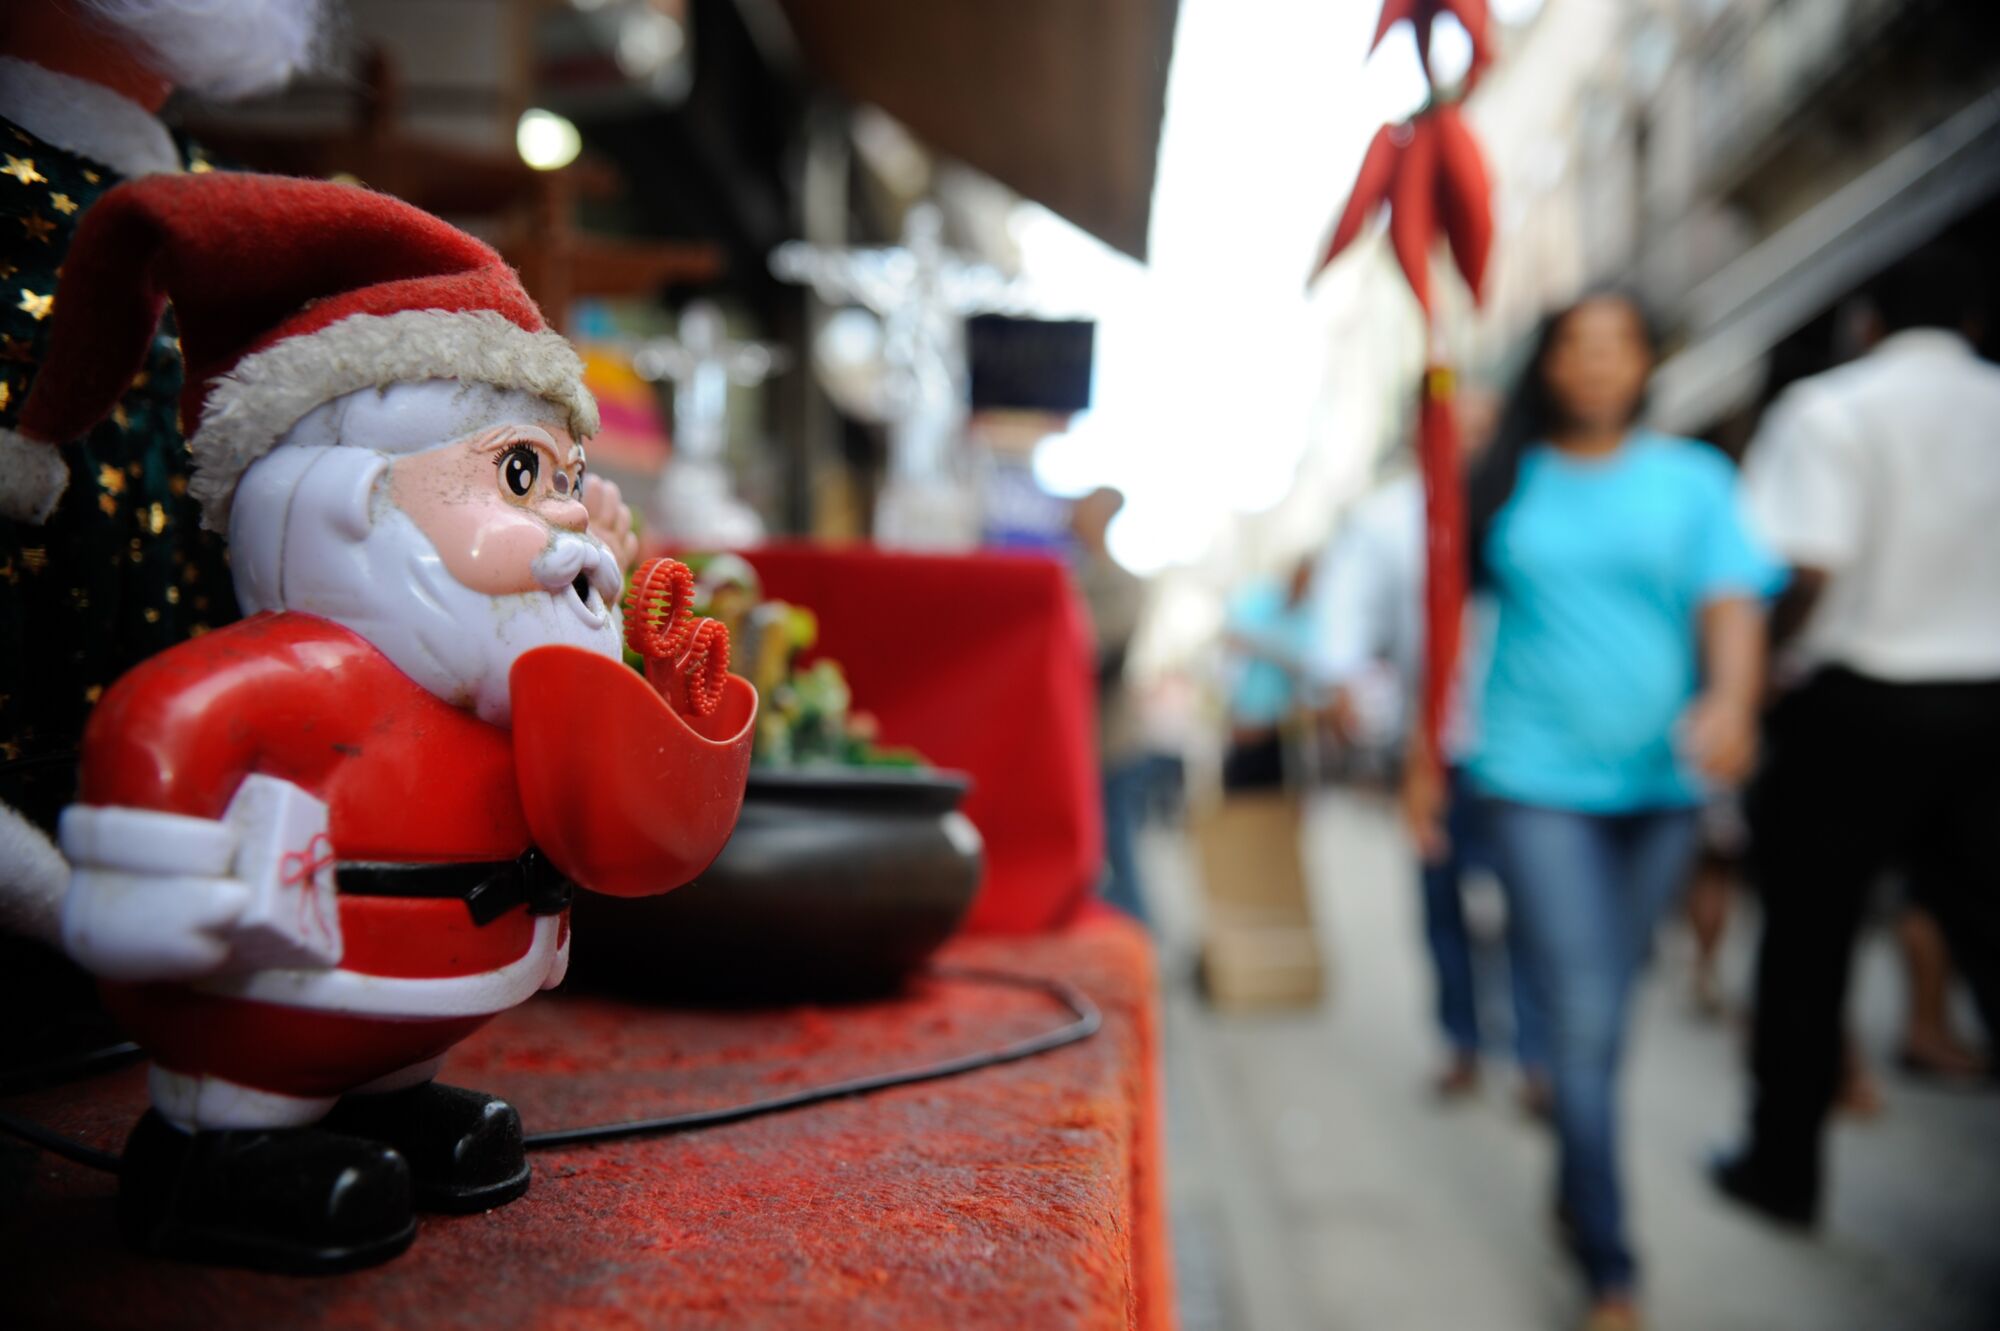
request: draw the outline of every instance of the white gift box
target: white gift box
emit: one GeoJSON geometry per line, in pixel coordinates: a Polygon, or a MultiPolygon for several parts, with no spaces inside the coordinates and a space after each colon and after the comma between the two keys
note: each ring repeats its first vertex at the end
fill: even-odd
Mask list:
{"type": "Polygon", "coordinates": [[[328,805],[301,788],[279,778],[254,773],[243,780],[225,813],[224,821],[237,830],[239,840],[232,875],[250,888],[251,901],[232,930],[232,971],[276,967],[326,967],[336,965],[342,955],[333,848],[328,837],[328,805]]]}

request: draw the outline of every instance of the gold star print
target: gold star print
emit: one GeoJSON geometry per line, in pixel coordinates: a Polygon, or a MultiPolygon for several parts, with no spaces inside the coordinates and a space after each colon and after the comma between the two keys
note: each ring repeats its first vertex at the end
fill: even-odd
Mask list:
{"type": "Polygon", "coordinates": [[[19,219],[28,237],[46,243],[50,243],[50,238],[55,229],[55,224],[50,220],[37,214],[27,214],[19,219]]]}
{"type": "Polygon", "coordinates": [[[11,402],[11,385],[4,380],[0,380],[0,411],[6,410],[11,402]]]}
{"type": "Polygon", "coordinates": [[[42,547],[23,547],[21,553],[23,563],[30,572],[39,572],[47,565],[48,557],[46,549],[42,547]]]}
{"type": "Polygon", "coordinates": [[[32,144],[36,141],[19,128],[13,128],[9,131],[15,139],[24,144],[32,144]]]}
{"type": "Polygon", "coordinates": [[[32,159],[18,158],[10,154],[5,154],[5,166],[0,168],[0,175],[12,176],[23,185],[47,183],[47,177],[37,170],[32,159]]]}
{"type": "Polygon", "coordinates": [[[82,171],[83,178],[89,183],[96,184],[101,183],[101,176],[93,170],[86,169],[82,171]]]}
{"type": "Polygon", "coordinates": [[[189,168],[190,173],[198,174],[211,172],[215,169],[212,164],[203,159],[198,158],[191,161],[189,168]]]}
{"type": "Polygon", "coordinates": [[[112,464],[103,464],[100,468],[99,481],[101,489],[115,495],[123,492],[125,485],[125,477],[122,471],[112,464]]]}
{"type": "Polygon", "coordinates": [[[144,387],[149,383],[150,373],[143,369],[135,374],[129,385],[130,389],[139,389],[144,387]]]}
{"type": "Polygon", "coordinates": [[[185,495],[187,487],[187,478],[182,475],[175,475],[169,478],[168,486],[171,494],[177,497],[185,495]]]}
{"type": "Polygon", "coordinates": [[[108,493],[101,493],[98,498],[98,505],[103,513],[109,516],[115,516],[118,508],[116,497],[108,493]]]}
{"type": "Polygon", "coordinates": [[[88,704],[94,705],[99,701],[104,690],[104,686],[100,684],[88,687],[84,693],[84,701],[88,704]]]}
{"type": "Polygon", "coordinates": [[[162,504],[156,502],[150,505],[146,515],[146,527],[153,534],[158,535],[165,529],[166,519],[164,508],[162,504]]]}
{"type": "Polygon", "coordinates": [[[0,361],[27,363],[32,360],[32,353],[27,339],[0,335],[0,361]]]}
{"type": "Polygon", "coordinates": [[[0,564],[0,578],[4,578],[9,585],[19,583],[19,574],[15,567],[13,559],[9,557],[4,564],[0,564]]]}
{"type": "Polygon", "coordinates": [[[51,193],[50,200],[51,206],[61,213],[66,216],[72,215],[78,210],[79,205],[65,193],[51,193]]]}
{"type": "Polygon", "coordinates": [[[37,294],[25,288],[21,290],[21,298],[16,308],[29,314],[38,322],[48,316],[52,311],[54,299],[53,294],[37,294]]]}
{"type": "Polygon", "coordinates": [[[0,757],[8,761],[16,761],[20,756],[20,746],[12,740],[0,741],[0,757]]]}
{"type": "Polygon", "coordinates": [[[10,262],[0,261],[0,281],[11,279],[18,271],[18,267],[10,262]]]}
{"type": "Polygon", "coordinates": [[[164,595],[167,602],[172,605],[176,605],[180,603],[181,595],[179,587],[170,585],[165,590],[164,595]]]}
{"type": "Polygon", "coordinates": [[[143,613],[144,620],[148,623],[155,623],[159,622],[160,616],[160,612],[157,608],[151,607],[147,607],[143,613]]]}
{"type": "Polygon", "coordinates": [[[113,408],[110,418],[120,431],[126,430],[129,426],[129,416],[124,406],[121,404],[113,408]]]}

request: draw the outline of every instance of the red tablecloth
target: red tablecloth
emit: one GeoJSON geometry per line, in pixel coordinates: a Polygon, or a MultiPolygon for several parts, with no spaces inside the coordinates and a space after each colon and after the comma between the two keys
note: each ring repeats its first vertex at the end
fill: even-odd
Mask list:
{"type": "MultiPolygon", "coordinates": [[[[1081,1045],[964,1077],[689,1134],[538,1153],[533,1188],[523,1200],[484,1216],[427,1219],[411,1253],[372,1272],[301,1280],[179,1265],[130,1255],[114,1236],[112,1179],[0,1139],[0,1327],[267,1328],[815,1328],[1172,1328],[1160,1178],[1158,1056],[1151,949],[1137,928],[1099,913],[1069,930],[1037,937],[961,939],[942,961],[1067,978],[1104,1008],[1104,1032],[1081,1045]]],[[[728,1104],[1003,1043],[1067,1020],[1046,998],[929,981],[904,1000],[851,1007],[740,1014],[667,1011],[594,998],[546,996],[498,1019],[450,1058],[446,1079],[507,1094],[532,1130],[728,1104]]],[[[144,1102],[139,1069],[9,1101],[6,1107],[113,1150],[144,1102]]]]}
{"type": "Polygon", "coordinates": [[[818,651],[843,665],[858,708],[876,714],[886,742],[916,746],[935,765],[970,772],[975,783],[964,810],[986,838],[989,874],[967,924],[972,931],[1030,932],[1059,926],[1073,918],[1094,889],[1103,864],[1092,651],[1085,612],[1061,564],[1045,556],[1015,553],[933,556],[890,553],[870,547],[825,547],[791,543],[747,552],[770,595],[811,609],[821,625],[818,651]]]}

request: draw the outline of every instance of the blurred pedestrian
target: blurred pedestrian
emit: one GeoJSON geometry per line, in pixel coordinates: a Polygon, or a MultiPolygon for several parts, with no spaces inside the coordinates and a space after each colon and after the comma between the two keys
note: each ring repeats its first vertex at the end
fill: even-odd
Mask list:
{"type": "Polygon", "coordinates": [[[1917,253],[1875,284],[1870,297],[1885,337],[1858,361],[1792,385],[1773,406],[1747,456],[1747,484],[1758,519],[1795,570],[1792,586],[1774,614],[1774,632],[1803,681],[1779,700],[1768,721],[1769,758],[1752,791],[1753,865],[1764,903],[1752,1055],[1754,1090],[1748,1139],[1739,1155],[1717,1163],[1713,1178],[1727,1194],[1774,1218],[1805,1225],[1815,1220],[1822,1191],[1821,1132],[1841,1074],[1841,1023],[1852,952],[1870,889],[1885,869],[1901,868],[1936,919],[1972,989],[1990,1035],[2000,1024],[2000,692],[2000,369],[1976,355],[1978,268],[1964,253],[1943,248],[1917,253]]]}
{"type": "Polygon", "coordinates": [[[1225,621],[1230,739],[1223,770],[1224,791],[1279,788],[1286,780],[1285,734],[1308,701],[1303,688],[1309,671],[1314,625],[1309,595],[1313,577],[1313,560],[1304,558],[1283,579],[1257,578],[1242,585],[1230,600],[1225,621]]]}
{"type": "Polygon", "coordinates": [[[1143,921],[1147,918],[1137,863],[1137,830],[1145,801],[1148,764],[1137,709],[1125,677],[1128,653],[1144,606],[1145,582],[1118,562],[1108,549],[1108,531],[1124,504],[1124,495],[1114,488],[1101,487],[1077,500],[1071,510],[1071,530],[1076,542],[1075,576],[1093,622],[1106,866],[1103,894],[1107,902],[1143,921]]]}
{"type": "Polygon", "coordinates": [[[1751,766],[1765,642],[1761,601],[1780,573],[1740,519],[1733,467],[1714,449],[1635,427],[1656,349],[1645,318],[1629,298],[1600,293],[1546,319],[1494,442],[1472,476],[1468,512],[1475,585],[1491,597],[1496,620],[1470,776],[1483,797],[1501,868],[1546,1005],[1559,1161],[1556,1209],[1589,1286],[1593,1329],[1637,1326],[1637,1266],[1626,1236],[1616,1132],[1617,1081],[1634,983],[1649,953],[1652,929],[1690,871],[1705,782],[1733,783],[1751,766]]]}
{"type": "MultiPolygon", "coordinates": [[[[1422,684],[1425,499],[1421,477],[1408,470],[1385,483],[1351,510],[1319,568],[1314,665],[1315,682],[1330,690],[1333,728],[1343,743],[1393,744],[1418,715],[1422,684]],[[1386,728],[1374,716],[1385,710],[1367,697],[1385,663],[1398,703],[1386,728]]],[[[1464,892],[1470,874],[1497,870],[1460,762],[1473,744],[1475,703],[1483,657],[1477,625],[1469,623],[1463,659],[1445,740],[1444,795],[1449,801],[1442,838],[1417,847],[1424,934],[1433,973],[1436,1017],[1450,1052],[1433,1088],[1442,1099],[1461,1098],[1478,1090],[1484,1042],[1473,939],[1467,925],[1464,892]]],[[[1509,911],[1507,957],[1515,1056],[1522,1075],[1522,1102],[1531,1114],[1546,1114],[1549,1097],[1537,993],[1530,982],[1514,913],[1509,911]]],[[[1475,458],[1491,437],[1499,405],[1493,393],[1469,386],[1457,396],[1462,462],[1475,458]]],[[[1405,782],[1434,780],[1426,764],[1405,774],[1405,782]]],[[[1427,789],[1416,796],[1427,804],[1440,795],[1427,789]]]]}

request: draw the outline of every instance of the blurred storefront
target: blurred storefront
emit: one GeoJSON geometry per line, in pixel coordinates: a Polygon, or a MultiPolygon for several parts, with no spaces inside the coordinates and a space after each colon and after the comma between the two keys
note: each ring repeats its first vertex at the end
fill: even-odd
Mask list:
{"type": "MultiPolygon", "coordinates": [[[[885,430],[840,410],[815,371],[814,346],[834,308],[772,273],[770,254],[791,239],[829,248],[897,244],[912,207],[938,204],[949,251],[1010,277],[1020,266],[1009,221],[1025,199],[1038,203],[1121,252],[1144,258],[1166,78],[1177,8],[1173,0],[1021,7],[905,0],[353,0],[341,7],[331,59],[283,93],[238,106],[185,106],[180,119],[226,163],[358,181],[408,199],[498,244],[558,326],[603,350],[606,392],[625,398],[632,386],[614,363],[646,340],[672,336],[678,311],[696,297],[718,304],[733,338],[775,345],[798,371],[730,390],[730,469],[771,532],[863,535],[885,455],[885,430]]],[[[605,460],[639,494],[670,452],[671,383],[658,384],[653,439],[623,439],[605,460]]]]}

